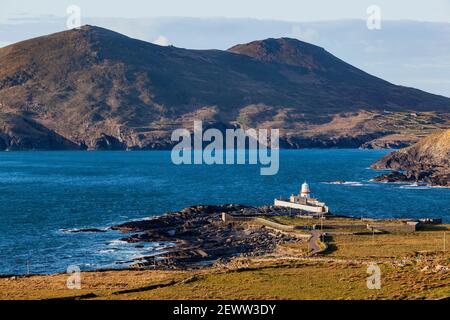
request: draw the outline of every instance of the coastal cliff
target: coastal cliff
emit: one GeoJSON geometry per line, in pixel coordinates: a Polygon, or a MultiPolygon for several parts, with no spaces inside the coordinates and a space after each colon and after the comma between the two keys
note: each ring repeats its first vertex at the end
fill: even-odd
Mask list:
{"type": "Polygon", "coordinates": [[[376,177],[374,181],[387,182],[420,182],[435,186],[450,186],[450,129],[448,129],[431,135],[411,146],[386,155],[371,166],[374,169],[391,169],[396,171],[376,177]]]}

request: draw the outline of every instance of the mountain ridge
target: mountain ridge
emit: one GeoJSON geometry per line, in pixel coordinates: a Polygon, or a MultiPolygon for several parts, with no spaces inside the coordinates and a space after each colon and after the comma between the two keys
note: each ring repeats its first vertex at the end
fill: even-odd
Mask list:
{"type": "MultiPolygon", "coordinates": [[[[419,138],[415,132],[417,118],[430,132],[449,125],[450,98],[425,93],[416,89],[400,87],[370,75],[338,59],[322,48],[290,38],[269,39],[234,46],[227,51],[215,50],[192,50],[168,46],[164,47],[128,37],[107,29],[90,26],[83,27],[23,41],[0,49],[0,114],[14,114],[15,127],[20,126],[19,118],[38,124],[73,144],[74,149],[140,149],[170,148],[170,131],[180,127],[192,128],[193,120],[202,120],[213,126],[226,127],[231,126],[282,129],[282,146],[288,148],[311,147],[372,147],[407,144],[419,138]],[[405,130],[397,130],[395,126],[405,126],[405,130]]],[[[3,149],[28,149],[27,143],[23,143],[18,130],[0,133],[3,149]]],[[[58,149],[56,141],[52,148],[58,149]]]]}

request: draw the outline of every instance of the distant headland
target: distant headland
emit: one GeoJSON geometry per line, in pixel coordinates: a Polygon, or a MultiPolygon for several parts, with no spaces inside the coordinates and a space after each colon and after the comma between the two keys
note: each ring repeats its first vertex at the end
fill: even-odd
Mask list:
{"type": "Polygon", "coordinates": [[[434,186],[450,187],[450,129],[448,129],[429,136],[411,146],[389,154],[376,162],[372,166],[373,169],[386,169],[397,170],[390,173],[384,174],[374,179],[374,181],[383,182],[395,182],[422,183],[434,186]]]}

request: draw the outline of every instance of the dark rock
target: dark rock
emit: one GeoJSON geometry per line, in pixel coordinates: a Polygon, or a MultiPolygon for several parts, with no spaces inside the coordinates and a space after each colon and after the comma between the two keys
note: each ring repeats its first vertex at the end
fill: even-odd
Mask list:
{"type": "Polygon", "coordinates": [[[237,224],[232,223],[224,224],[221,219],[221,213],[225,212],[234,215],[248,216],[251,212],[254,215],[264,215],[268,212],[273,212],[274,208],[270,206],[256,208],[237,205],[207,206],[200,205],[183,209],[178,212],[169,213],[149,220],[134,221],[111,227],[111,229],[126,232],[139,232],[127,237],[120,239],[132,243],[169,241],[174,243],[174,247],[164,253],[151,257],[139,259],[136,265],[140,267],[175,268],[195,267],[212,264],[219,259],[226,259],[243,254],[258,255],[273,251],[277,244],[299,240],[261,227],[250,228],[237,224]]]}
{"type": "Polygon", "coordinates": [[[126,144],[120,141],[120,140],[115,137],[109,135],[103,134],[102,134],[100,138],[96,139],[94,143],[94,149],[99,150],[107,151],[118,150],[126,150],[126,144]]]}
{"type": "Polygon", "coordinates": [[[377,177],[373,179],[374,181],[379,182],[414,182],[417,180],[415,179],[397,171],[392,171],[394,172],[384,174],[377,177]]]}

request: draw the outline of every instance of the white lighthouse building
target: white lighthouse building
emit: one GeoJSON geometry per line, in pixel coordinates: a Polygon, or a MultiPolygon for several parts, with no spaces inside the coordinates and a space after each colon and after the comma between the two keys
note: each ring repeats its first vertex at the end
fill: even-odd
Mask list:
{"type": "Polygon", "coordinates": [[[304,182],[301,187],[300,196],[300,197],[304,198],[308,198],[308,199],[310,198],[310,194],[311,194],[310,188],[307,182],[304,182]]]}
{"type": "Polygon", "coordinates": [[[299,195],[291,195],[289,199],[274,199],[274,205],[277,206],[286,207],[294,209],[298,209],[309,213],[322,214],[328,214],[329,210],[325,203],[319,201],[315,198],[311,197],[311,190],[309,184],[305,181],[301,186],[299,195]]]}

